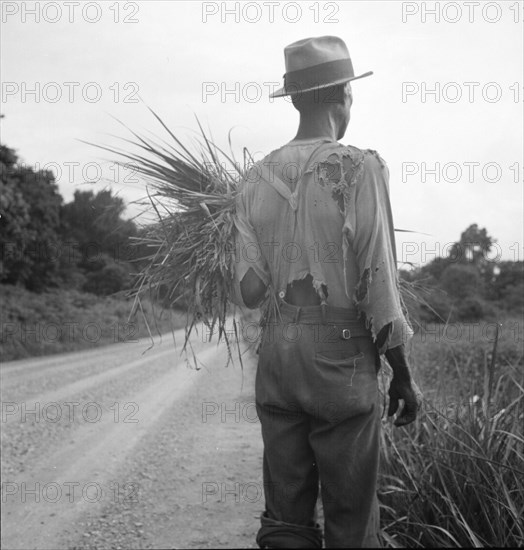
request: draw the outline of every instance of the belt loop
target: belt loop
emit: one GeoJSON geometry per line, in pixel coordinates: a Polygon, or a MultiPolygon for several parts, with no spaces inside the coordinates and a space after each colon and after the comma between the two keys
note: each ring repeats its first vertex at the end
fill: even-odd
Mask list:
{"type": "Polygon", "coordinates": [[[325,301],[322,301],[322,302],[320,306],[321,310],[321,314],[322,324],[325,325],[326,323],[326,309],[327,305],[325,301]]]}
{"type": "Polygon", "coordinates": [[[294,324],[298,324],[301,312],[301,307],[297,306],[296,309],[294,319],[294,324]]]}

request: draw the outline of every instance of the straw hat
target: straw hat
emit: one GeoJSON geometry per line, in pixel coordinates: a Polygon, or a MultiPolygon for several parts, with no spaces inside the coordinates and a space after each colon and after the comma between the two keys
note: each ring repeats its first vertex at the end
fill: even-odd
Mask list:
{"type": "Polygon", "coordinates": [[[323,88],[340,84],[372,75],[372,70],[358,76],[355,76],[352,64],[347,47],[343,40],[335,36],[323,36],[303,39],[288,45],[284,50],[286,72],[284,76],[284,86],[269,96],[272,98],[298,94],[316,89],[323,88]]]}

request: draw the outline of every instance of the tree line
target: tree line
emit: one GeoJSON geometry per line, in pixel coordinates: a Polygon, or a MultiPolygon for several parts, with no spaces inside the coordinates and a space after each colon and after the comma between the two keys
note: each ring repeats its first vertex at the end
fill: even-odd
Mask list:
{"type": "Polygon", "coordinates": [[[136,262],[139,251],[132,244],[131,239],[139,235],[139,229],[133,221],[124,218],[125,202],[106,189],[97,192],[76,190],[72,202],[64,202],[51,171],[38,170],[19,164],[16,151],[4,145],[0,145],[0,282],[4,284],[19,285],[35,292],[41,292],[54,287],[78,289],[100,295],[107,295],[130,288],[133,275],[139,268],[136,262]]]}
{"type": "Polygon", "coordinates": [[[459,240],[449,247],[447,256],[434,258],[431,262],[410,271],[400,270],[401,278],[410,283],[410,287],[419,300],[410,300],[410,305],[422,320],[431,321],[473,321],[493,316],[501,312],[524,313],[524,261],[502,261],[493,251],[497,241],[487,233],[486,228],[481,228],[476,224],[471,224],[461,235],[459,240]]]}

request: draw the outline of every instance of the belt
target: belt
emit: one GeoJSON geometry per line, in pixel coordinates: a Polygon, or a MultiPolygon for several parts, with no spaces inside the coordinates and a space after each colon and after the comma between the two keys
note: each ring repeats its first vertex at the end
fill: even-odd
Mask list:
{"type": "Polygon", "coordinates": [[[279,304],[279,310],[267,319],[263,321],[263,325],[269,322],[286,322],[296,324],[318,324],[334,326],[339,330],[342,339],[348,339],[352,337],[367,337],[371,336],[371,331],[367,328],[363,320],[357,318],[357,313],[355,310],[325,305],[300,307],[289,304],[281,300],[279,304]]]}

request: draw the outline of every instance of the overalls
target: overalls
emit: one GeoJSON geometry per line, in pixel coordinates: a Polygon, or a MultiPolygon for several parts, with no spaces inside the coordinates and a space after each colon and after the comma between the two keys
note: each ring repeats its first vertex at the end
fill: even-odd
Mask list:
{"type": "Polygon", "coordinates": [[[300,308],[281,302],[280,307],[281,318],[266,321],[260,350],[256,382],[256,407],[261,424],[264,447],[263,472],[266,508],[256,542],[262,547],[287,547],[318,548],[322,546],[321,529],[315,524],[315,511],[320,481],[325,523],[325,542],[327,547],[378,547],[379,514],[376,488],[379,454],[379,409],[377,375],[380,360],[369,331],[360,320],[348,319],[347,309],[316,306],[300,308]]]}
{"type": "Polygon", "coordinates": [[[237,199],[237,284],[251,267],[276,298],[266,312],[256,379],[256,402],[264,444],[264,482],[266,505],[256,542],[262,547],[322,547],[322,533],[316,522],[315,508],[320,485],[325,524],[325,542],[328,547],[374,547],[378,545],[379,511],[376,495],[380,429],[377,375],[380,361],[374,341],[378,332],[389,323],[394,327],[385,345],[398,346],[409,334],[399,299],[393,224],[389,200],[387,168],[377,153],[329,142],[290,143],[256,164],[237,199]],[[289,285],[300,284],[309,277],[322,305],[301,307],[289,304],[289,285]]]}

